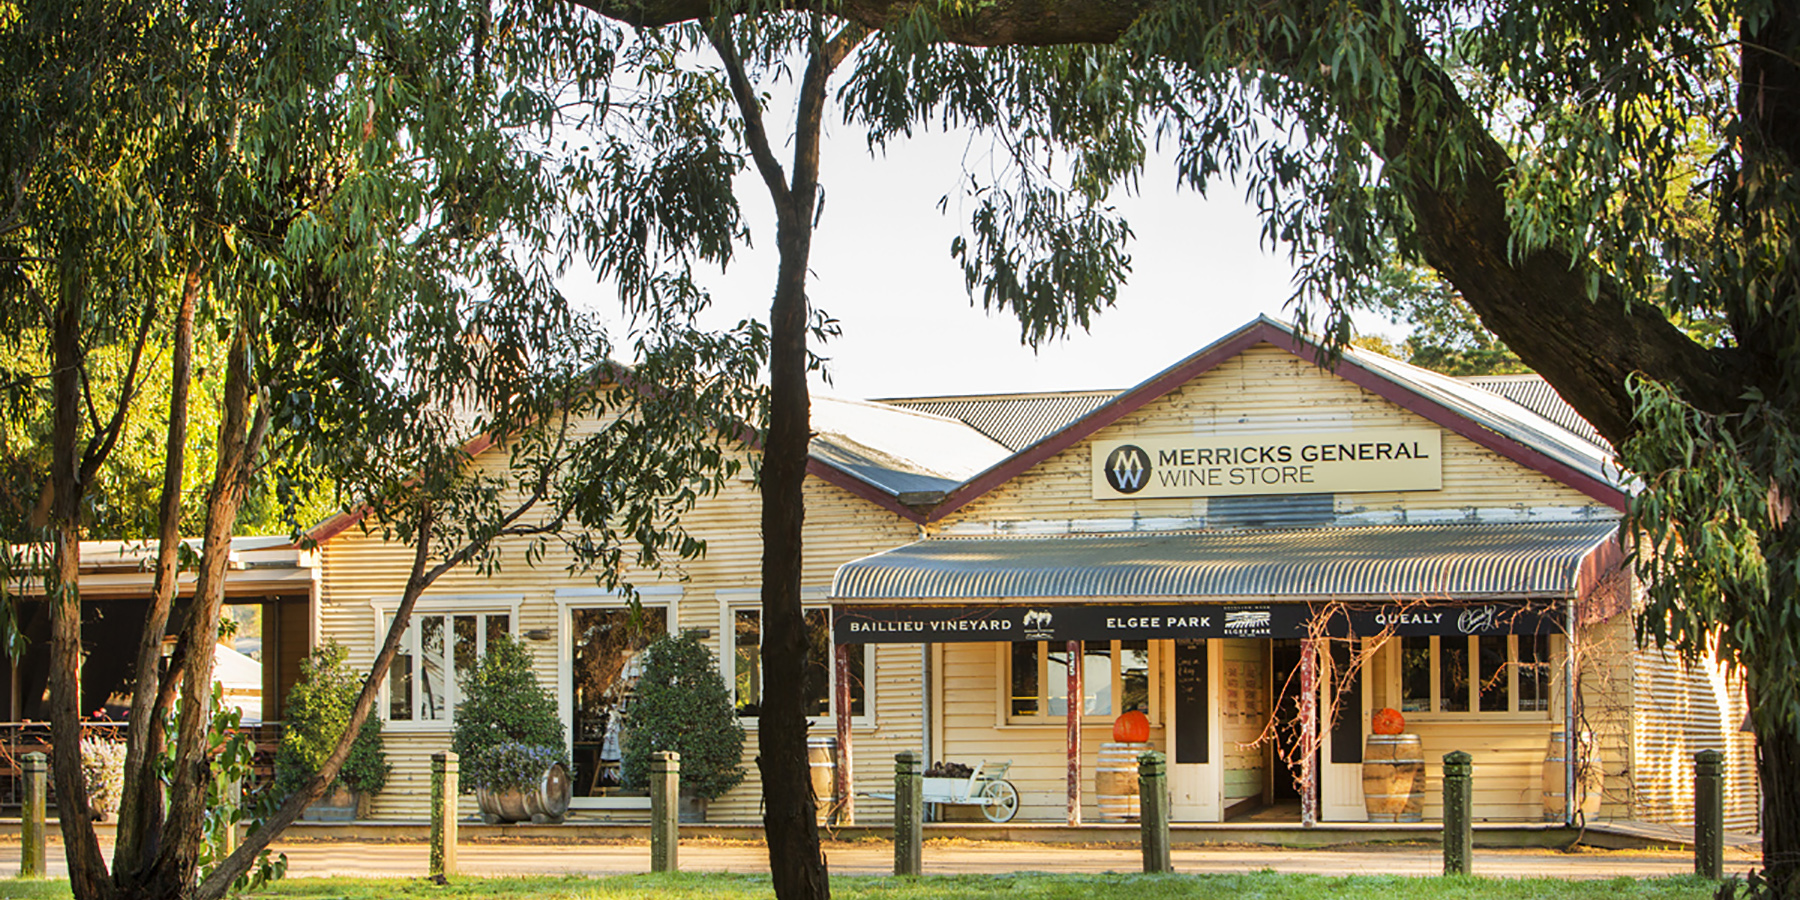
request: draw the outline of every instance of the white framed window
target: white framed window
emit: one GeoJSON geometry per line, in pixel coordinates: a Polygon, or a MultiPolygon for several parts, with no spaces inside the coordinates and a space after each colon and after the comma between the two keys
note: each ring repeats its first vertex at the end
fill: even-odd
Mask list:
{"type": "Polygon", "coordinates": [[[1391,640],[1395,680],[1392,686],[1401,712],[1412,714],[1506,714],[1549,715],[1555,671],[1551,660],[1560,647],[1560,638],[1545,634],[1439,637],[1405,636],[1391,640]]]}
{"type": "MultiPolygon", "coordinates": [[[[719,594],[723,613],[721,646],[725,649],[721,667],[730,684],[739,718],[754,722],[760,715],[762,699],[761,622],[759,591],[732,591],[719,594]]],[[[807,628],[808,650],[802,685],[806,715],[815,721],[832,719],[836,713],[834,682],[835,655],[829,607],[818,603],[824,599],[825,591],[814,589],[803,592],[804,614],[807,628]]],[[[875,644],[854,645],[848,657],[852,725],[866,728],[873,724],[875,644]]]]}
{"type": "MultiPolygon", "coordinates": [[[[1108,721],[1127,711],[1140,710],[1154,722],[1159,721],[1158,680],[1154,675],[1160,667],[1160,641],[1080,641],[1080,661],[1083,684],[1082,717],[1108,721]]],[[[1000,644],[1005,716],[1008,722],[1024,724],[1066,721],[1069,705],[1068,691],[1069,655],[1067,642],[1036,641],[1000,644]]]]}
{"type": "MultiPolygon", "coordinates": [[[[432,598],[429,603],[419,602],[415,607],[383,686],[379,709],[387,723],[402,728],[450,729],[460,700],[459,682],[485,653],[489,642],[498,635],[514,633],[520,597],[473,596],[432,598]]],[[[375,645],[384,640],[399,600],[372,600],[375,613],[375,645]]]]}

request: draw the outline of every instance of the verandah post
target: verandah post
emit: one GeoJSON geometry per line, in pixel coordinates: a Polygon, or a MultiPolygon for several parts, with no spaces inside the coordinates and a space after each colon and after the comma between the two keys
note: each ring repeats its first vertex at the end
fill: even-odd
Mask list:
{"type": "Polygon", "coordinates": [[[849,656],[853,645],[836,643],[834,657],[835,724],[837,741],[834,771],[834,797],[829,807],[835,811],[835,822],[840,825],[852,825],[855,821],[855,812],[852,767],[852,709],[849,656]]]}
{"type": "Polygon", "coordinates": [[[1066,700],[1067,740],[1067,823],[1071,828],[1082,824],[1081,791],[1082,716],[1085,704],[1084,699],[1082,641],[1068,641],[1067,646],[1067,696],[1066,700]]]}
{"type": "Polygon", "coordinates": [[[1318,660],[1319,640],[1308,638],[1301,641],[1299,714],[1301,729],[1301,823],[1303,827],[1315,827],[1318,821],[1318,782],[1316,761],[1316,752],[1319,745],[1319,732],[1317,719],[1318,699],[1318,660]]]}

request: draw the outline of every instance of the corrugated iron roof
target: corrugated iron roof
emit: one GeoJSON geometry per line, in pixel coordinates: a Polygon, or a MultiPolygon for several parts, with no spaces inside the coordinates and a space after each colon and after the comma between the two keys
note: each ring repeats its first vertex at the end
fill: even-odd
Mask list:
{"type": "Polygon", "coordinates": [[[1429,397],[1480,425],[1546,455],[1596,480],[1625,490],[1630,486],[1623,472],[1613,461],[1611,451],[1578,436],[1559,424],[1509,398],[1460,379],[1434,372],[1372,352],[1350,347],[1344,349],[1344,357],[1418,393],[1429,397]]]}
{"type": "Polygon", "coordinates": [[[994,395],[886,399],[879,402],[907,409],[955,418],[964,422],[1013,451],[1027,447],[1096,409],[1117,395],[1118,391],[1072,391],[994,395]]]}
{"type": "Polygon", "coordinates": [[[1438,598],[1494,596],[1579,596],[1590,559],[1615,537],[1617,521],[1597,520],[1592,522],[1368,527],[1291,530],[1148,533],[1031,538],[933,538],[847,563],[835,575],[831,595],[834,600],[964,601],[1021,598],[1171,598],[1321,597],[1438,598]]]}
{"type": "Polygon", "coordinates": [[[845,472],[875,488],[897,497],[904,494],[944,492],[1009,455],[1009,449],[955,418],[872,403],[819,395],[812,398],[810,425],[815,433],[810,445],[811,458],[845,472]]]}
{"type": "Polygon", "coordinates": [[[1505,397],[1609,452],[1613,448],[1542,376],[1534,374],[1463,376],[1461,380],[1505,397]]]}

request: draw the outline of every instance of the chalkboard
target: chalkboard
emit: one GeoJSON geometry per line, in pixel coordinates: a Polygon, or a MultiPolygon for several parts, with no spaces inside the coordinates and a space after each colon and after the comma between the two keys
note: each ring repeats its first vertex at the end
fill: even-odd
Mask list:
{"type": "Polygon", "coordinates": [[[1174,762],[1180,764],[1204,764],[1208,762],[1210,740],[1208,729],[1209,721],[1210,691],[1206,640],[1175,640],[1174,675],[1174,762]]]}

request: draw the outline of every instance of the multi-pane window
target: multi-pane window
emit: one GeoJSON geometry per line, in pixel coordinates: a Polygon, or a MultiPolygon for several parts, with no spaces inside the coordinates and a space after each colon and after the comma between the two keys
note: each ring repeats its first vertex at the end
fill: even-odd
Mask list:
{"type": "MultiPolygon", "coordinates": [[[[1084,716],[1111,717],[1133,709],[1150,713],[1152,658],[1148,641],[1087,641],[1080,644],[1082,684],[1081,712],[1084,716]]],[[[1070,661],[1067,642],[1017,642],[1008,647],[1009,716],[1015,720],[1066,718],[1069,708],[1067,687],[1070,661]]]]}
{"type": "Polygon", "coordinates": [[[486,651],[487,643],[498,635],[511,632],[510,613],[415,613],[402,639],[387,680],[387,719],[396,722],[450,722],[459,703],[458,684],[486,651]]]}
{"type": "MultiPolygon", "coordinates": [[[[809,609],[804,612],[807,632],[807,653],[801,688],[807,717],[824,718],[833,715],[833,674],[835,650],[832,640],[829,609],[809,609]]],[[[761,618],[759,609],[739,609],[733,611],[734,659],[733,677],[738,716],[748,718],[760,716],[763,694],[761,647],[761,618]]],[[[847,657],[852,717],[865,716],[867,709],[866,675],[870,667],[871,645],[853,646],[847,657]]]]}
{"type": "Polygon", "coordinates": [[[1403,637],[1398,640],[1399,707],[1401,712],[1542,712],[1550,710],[1551,668],[1549,635],[1493,635],[1464,637],[1403,637]]]}

